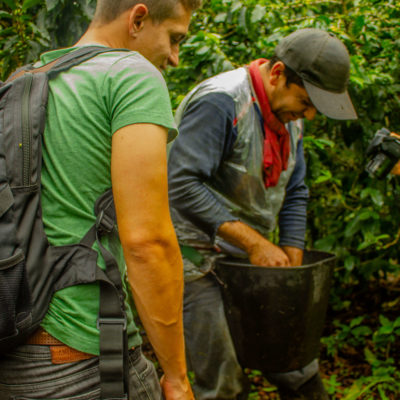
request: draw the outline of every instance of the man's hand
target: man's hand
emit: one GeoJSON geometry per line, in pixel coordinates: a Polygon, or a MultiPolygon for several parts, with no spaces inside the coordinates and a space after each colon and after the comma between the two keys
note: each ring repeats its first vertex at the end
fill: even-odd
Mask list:
{"type": "Polygon", "coordinates": [[[282,250],[285,252],[289,259],[290,265],[293,266],[301,266],[303,262],[303,250],[295,247],[287,246],[282,246],[282,250]]]}
{"type": "Polygon", "coordinates": [[[248,251],[249,259],[251,264],[261,266],[267,267],[282,266],[286,267],[291,265],[288,257],[284,251],[279,247],[267,240],[265,239],[259,241],[252,247],[248,251]]]}
{"type": "Polygon", "coordinates": [[[189,382],[186,376],[183,380],[175,381],[168,380],[168,378],[164,375],[163,375],[160,381],[164,396],[166,400],[194,400],[194,396],[189,382]]]}

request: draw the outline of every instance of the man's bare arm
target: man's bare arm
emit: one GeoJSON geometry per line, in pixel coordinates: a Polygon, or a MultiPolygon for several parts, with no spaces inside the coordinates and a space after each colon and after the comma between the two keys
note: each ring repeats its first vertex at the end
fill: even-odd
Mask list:
{"type": "Polygon", "coordinates": [[[112,156],[111,165],[113,189],[119,233],[127,266],[128,276],[136,307],[147,334],[165,374],[162,383],[166,399],[194,399],[186,375],[182,314],[183,290],[183,273],[182,262],[179,248],[169,212],[167,184],[166,129],[157,125],[147,124],[135,124],[123,128],[114,133],[112,143],[112,156]]]}
{"type": "Polygon", "coordinates": [[[227,241],[247,252],[250,262],[255,265],[266,266],[290,266],[289,258],[282,249],[266,239],[251,227],[240,221],[232,221],[230,222],[224,222],[218,229],[218,235],[227,241]]]}

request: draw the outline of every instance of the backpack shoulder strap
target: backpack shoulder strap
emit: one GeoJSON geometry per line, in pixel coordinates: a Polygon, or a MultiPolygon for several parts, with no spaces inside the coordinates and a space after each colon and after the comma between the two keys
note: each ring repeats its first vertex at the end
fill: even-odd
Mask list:
{"type": "Polygon", "coordinates": [[[28,64],[16,69],[6,80],[3,84],[5,84],[17,78],[27,72],[32,72],[33,68],[33,64],[28,64]]]}
{"type": "Polygon", "coordinates": [[[49,78],[53,78],[61,72],[65,71],[90,59],[102,53],[123,51],[127,52],[131,50],[119,48],[112,48],[101,46],[94,46],[88,46],[82,47],[67,54],[40,68],[46,68],[46,71],[48,71],[49,78]]]}
{"type": "Polygon", "coordinates": [[[32,63],[19,69],[7,79],[5,83],[10,82],[18,78],[27,72],[36,74],[42,72],[47,73],[50,79],[67,70],[102,53],[122,51],[127,52],[131,50],[120,48],[112,48],[101,46],[85,46],[64,55],[49,63],[37,68],[33,68],[32,63]]]}
{"type": "Polygon", "coordinates": [[[97,199],[94,209],[97,220],[80,242],[83,245],[91,247],[96,241],[107,266],[105,271],[97,268],[96,277],[100,285],[100,294],[99,313],[97,325],[100,333],[99,340],[100,349],[99,364],[101,388],[101,398],[110,398],[117,393],[120,399],[124,399],[128,390],[127,378],[125,375],[127,371],[127,359],[128,351],[127,347],[126,316],[124,308],[124,295],[121,276],[117,262],[113,255],[101,244],[101,237],[114,232],[116,219],[112,190],[110,189],[97,199]]]}

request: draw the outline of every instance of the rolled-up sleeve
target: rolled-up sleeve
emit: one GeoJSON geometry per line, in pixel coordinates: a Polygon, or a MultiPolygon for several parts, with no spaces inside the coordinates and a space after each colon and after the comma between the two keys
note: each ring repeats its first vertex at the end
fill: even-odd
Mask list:
{"type": "Polygon", "coordinates": [[[306,226],[307,205],[309,194],[308,188],[304,181],[306,173],[306,166],[304,157],[303,140],[299,139],[296,156],[296,164],[292,175],[287,186],[285,199],[279,215],[280,241],[280,246],[291,246],[303,249],[305,240],[306,226]]]}

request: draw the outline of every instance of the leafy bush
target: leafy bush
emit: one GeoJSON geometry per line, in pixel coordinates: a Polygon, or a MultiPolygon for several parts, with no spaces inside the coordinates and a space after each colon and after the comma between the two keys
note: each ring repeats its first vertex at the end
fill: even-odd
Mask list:
{"type": "Polygon", "coordinates": [[[0,25],[1,29],[0,44],[0,79],[5,79],[16,67],[35,60],[41,52],[55,48],[72,45],[86,30],[94,11],[96,0],[0,0],[0,25]]]}

